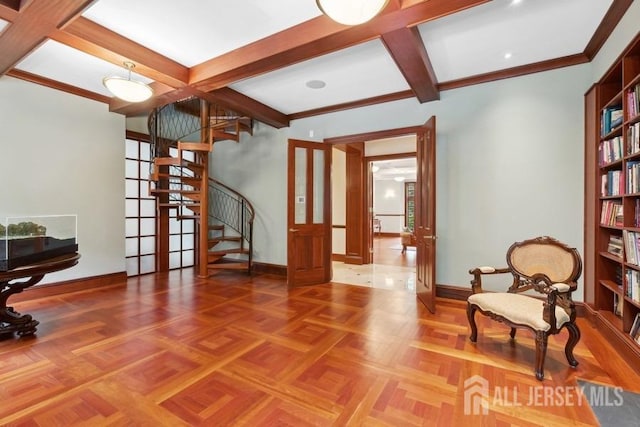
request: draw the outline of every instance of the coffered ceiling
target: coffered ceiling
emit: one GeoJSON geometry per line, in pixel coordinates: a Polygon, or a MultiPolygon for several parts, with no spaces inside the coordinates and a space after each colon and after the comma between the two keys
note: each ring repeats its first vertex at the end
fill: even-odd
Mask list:
{"type": "Polygon", "coordinates": [[[321,14],[314,0],[193,0],[180,2],[167,0],[0,0],[0,75],[12,76],[108,103],[110,110],[127,115],[146,114],[151,108],[194,95],[225,105],[278,128],[288,126],[291,120],[329,112],[411,97],[422,103],[437,101],[443,90],[591,61],[633,0],[391,0],[381,15],[358,27],[340,25],[321,14]],[[155,91],[153,99],[136,105],[113,98],[102,84],[103,77],[116,74],[125,77],[124,61],[135,63],[134,77],[151,84],[155,91]]]}

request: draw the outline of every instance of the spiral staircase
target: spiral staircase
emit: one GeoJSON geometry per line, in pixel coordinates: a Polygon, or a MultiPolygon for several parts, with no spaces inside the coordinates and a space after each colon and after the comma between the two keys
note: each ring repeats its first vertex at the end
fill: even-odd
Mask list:
{"type": "Polygon", "coordinates": [[[172,210],[178,220],[194,220],[196,225],[196,267],[198,276],[207,277],[216,270],[229,269],[251,272],[254,210],[247,198],[220,182],[209,177],[209,158],[216,142],[224,140],[239,142],[242,131],[252,135],[252,118],[197,98],[189,98],[155,109],[148,118],[152,145],[152,164],[150,193],[156,197],[158,216],[169,218],[168,211],[172,210]]]}

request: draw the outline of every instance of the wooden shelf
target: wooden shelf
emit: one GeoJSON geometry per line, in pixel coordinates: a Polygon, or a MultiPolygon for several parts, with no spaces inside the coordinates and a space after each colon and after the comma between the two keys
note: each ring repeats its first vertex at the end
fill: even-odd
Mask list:
{"type": "Polygon", "coordinates": [[[606,321],[617,329],[617,330],[622,331],[623,329],[623,322],[621,317],[615,315],[613,312],[605,310],[599,310],[598,313],[602,318],[602,319],[606,321]]]}
{"type": "Polygon", "coordinates": [[[601,280],[600,283],[601,285],[615,293],[616,293],[622,296],[623,292],[623,291],[622,287],[618,285],[614,282],[610,280],[601,280]]]}
{"type": "Polygon", "coordinates": [[[640,366],[640,345],[628,335],[633,322],[640,312],[640,303],[629,298],[631,284],[640,281],[640,266],[626,262],[628,253],[640,253],[637,247],[640,240],[640,227],[636,227],[640,217],[638,202],[640,195],[635,184],[628,181],[637,171],[637,165],[640,158],[637,124],[640,120],[637,98],[640,93],[636,88],[640,83],[640,35],[638,35],[623,52],[598,83],[585,94],[586,119],[585,124],[585,156],[587,163],[585,170],[585,265],[593,264],[589,271],[585,270],[585,302],[594,306],[598,328],[611,344],[612,348],[631,359],[631,364],[640,366]],[[623,235],[625,254],[623,258],[605,251],[613,241],[623,235]],[[612,201],[616,207],[622,204],[622,215],[627,226],[612,226],[611,215],[620,215],[619,210],[612,211],[612,201]],[[615,301],[619,301],[622,315],[618,316],[613,313],[615,301]],[[602,196],[603,189],[621,194],[602,196]],[[610,130],[611,123],[619,119],[621,124],[610,130]],[[602,159],[617,159],[601,165],[602,159]],[[606,224],[600,224],[602,216],[607,217],[606,224]],[[630,91],[637,99],[631,100],[630,91]],[[608,132],[603,136],[603,125],[608,132]],[[638,111],[629,110],[635,105],[638,111]]]}

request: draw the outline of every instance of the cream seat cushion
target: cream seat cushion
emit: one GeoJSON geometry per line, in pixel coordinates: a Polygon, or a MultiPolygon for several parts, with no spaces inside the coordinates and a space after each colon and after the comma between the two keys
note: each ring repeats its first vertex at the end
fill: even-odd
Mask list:
{"type": "MultiPolygon", "coordinates": [[[[510,321],[517,324],[526,325],[536,330],[545,331],[550,330],[550,325],[543,320],[543,301],[538,299],[519,294],[509,293],[480,293],[469,296],[468,303],[477,305],[481,310],[493,313],[504,317],[510,321]]],[[[570,320],[569,315],[560,307],[556,306],[556,317],[557,329],[570,320]]]]}

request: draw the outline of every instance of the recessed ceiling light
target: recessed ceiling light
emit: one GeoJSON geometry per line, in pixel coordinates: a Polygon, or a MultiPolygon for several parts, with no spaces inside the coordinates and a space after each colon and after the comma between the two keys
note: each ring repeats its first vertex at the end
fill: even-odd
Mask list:
{"type": "Polygon", "coordinates": [[[398,182],[401,182],[405,180],[405,177],[401,176],[398,176],[394,177],[394,180],[398,182]]]}
{"type": "Polygon", "coordinates": [[[311,80],[306,82],[306,86],[312,89],[320,89],[325,87],[326,85],[326,83],[324,81],[320,80],[311,80]]]}
{"type": "Polygon", "coordinates": [[[522,0],[512,0],[511,4],[513,5],[517,5],[517,4],[521,3],[522,0]]]}
{"type": "Polygon", "coordinates": [[[510,59],[512,57],[512,53],[510,52],[508,52],[504,54],[504,59],[510,59]]]}

